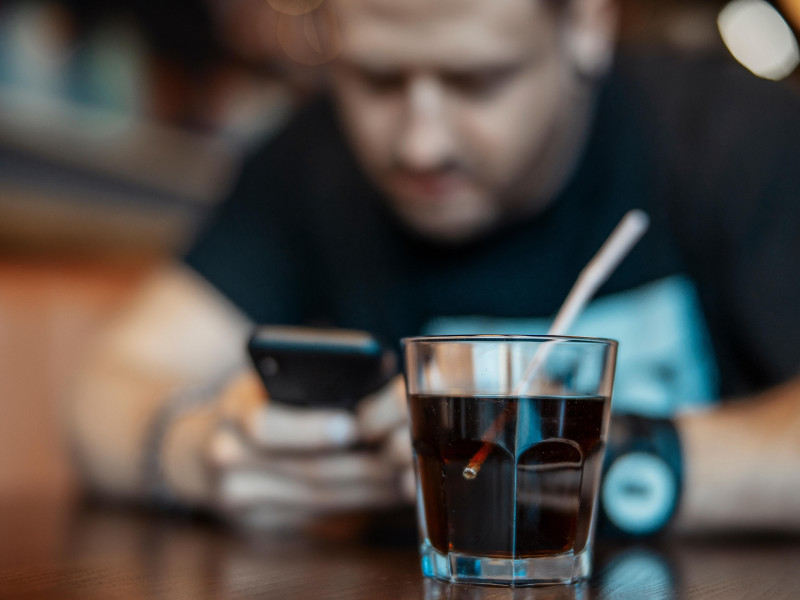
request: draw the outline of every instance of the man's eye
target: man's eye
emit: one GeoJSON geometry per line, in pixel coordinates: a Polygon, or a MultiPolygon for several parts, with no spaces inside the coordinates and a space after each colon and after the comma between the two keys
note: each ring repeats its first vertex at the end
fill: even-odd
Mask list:
{"type": "Polygon", "coordinates": [[[378,93],[385,93],[399,90],[404,86],[405,80],[403,76],[399,74],[389,73],[375,73],[361,72],[361,81],[372,91],[378,93]]]}
{"type": "Polygon", "coordinates": [[[448,75],[445,79],[447,85],[456,91],[464,95],[478,97],[488,97],[502,89],[503,85],[512,79],[514,73],[514,69],[497,69],[489,71],[471,74],[456,74],[448,75]]]}

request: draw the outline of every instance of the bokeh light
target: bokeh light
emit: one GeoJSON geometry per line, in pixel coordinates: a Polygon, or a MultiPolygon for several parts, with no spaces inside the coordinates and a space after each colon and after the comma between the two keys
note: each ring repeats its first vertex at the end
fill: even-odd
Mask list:
{"type": "Polygon", "coordinates": [[[800,52],[794,33],[778,11],[768,3],[762,0],[734,0],[721,11],[717,21],[720,33],[726,46],[734,57],[754,74],[764,78],[776,80],[782,79],[791,74],[800,62],[800,52]]]}

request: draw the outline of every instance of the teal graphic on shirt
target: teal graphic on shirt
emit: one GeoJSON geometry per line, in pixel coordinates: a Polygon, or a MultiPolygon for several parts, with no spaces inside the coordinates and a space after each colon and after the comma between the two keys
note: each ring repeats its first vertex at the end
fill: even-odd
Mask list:
{"type": "MultiPolygon", "coordinates": [[[[621,293],[602,297],[589,304],[570,330],[569,335],[612,338],[619,342],[617,365],[612,405],[615,411],[633,412],[649,416],[669,416],[678,411],[708,404],[718,397],[717,370],[695,288],[684,276],[673,276],[621,293]]],[[[547,332],[552,318],[512,319],[472,316],[468,317],[438,317],[427,323],[423,333],[428,335],[469,334],[543,334],[547,332]]]]}

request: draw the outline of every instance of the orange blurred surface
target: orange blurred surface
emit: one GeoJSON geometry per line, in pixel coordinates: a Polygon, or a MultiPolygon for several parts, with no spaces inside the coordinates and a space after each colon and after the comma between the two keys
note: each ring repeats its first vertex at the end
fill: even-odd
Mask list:
{"type": "Polygon", "coordinates": [[[60,420],[60,411],[70,379],[95,334],[103,323],[124,301],[153,264],[153,259],[108,264],[50,258],[6,258],[0,258],[0,499],[67,497],[76,490],[76,482],[60,420]]]}

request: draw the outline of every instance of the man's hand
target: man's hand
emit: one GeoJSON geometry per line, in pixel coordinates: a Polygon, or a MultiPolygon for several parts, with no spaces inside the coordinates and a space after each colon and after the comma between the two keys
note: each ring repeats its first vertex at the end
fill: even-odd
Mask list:
{"type": "Polygon", "coordinates": [[[402,379],[397,378],[379,392],[364,401],[355,415],[346,411],[296,408],[266,401],[264,389],[255,375],[248,372],[232,382],[223,394],[215,423],[205,448],[213,506],[234,519],[266,525],[297,526],[311,522],[316,517],[335,512],[396,506],[413,494],[410,447],[402,379]],[[406,496],[401,491],[401,474],[405,476],[406,496]]]}
{"type": "Polygon", "coordinates": [[[377,443],[381,448],[380,455],[385,464],[385,468],[392,470],[399,474],[400,489],[404,500],[409,503],[415,500],[415,484],[405,385],[402,376],[398,375],[380,390],[360,403],[357,410],[357,421],[360,438],[369,443],[377,443]]]}

